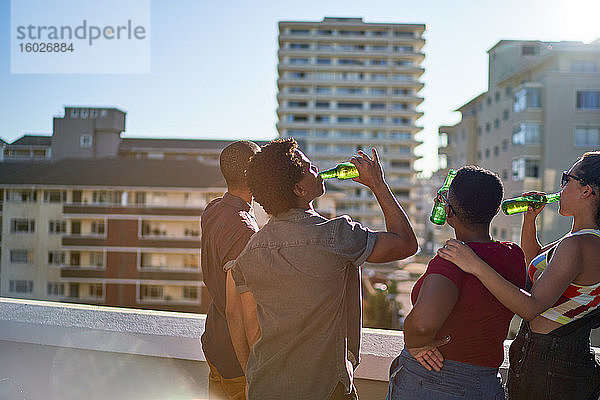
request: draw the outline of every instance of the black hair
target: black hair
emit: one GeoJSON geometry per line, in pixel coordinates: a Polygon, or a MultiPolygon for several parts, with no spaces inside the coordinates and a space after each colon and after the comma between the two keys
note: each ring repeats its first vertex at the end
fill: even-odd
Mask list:
{"type": "Polygon", "coordinates": [[[464,166],[457,171],[457,173],[450,186],[449,193],[449,200],[458,219],[465,224],[472,225],[489,225],[494,216],[497,214],[503,197],[503,185],[498,175],[493,172],[477,166],[464,166]]]}
{"type": "Polygon", "coordinates": [[[249,163],[246,174],[248,185],[256,200],[265,210],[268,214],[278,215],[296,206],[298,198],[294,192],[294,186],[305,176],[300,157],[297,152],[298,144],[293,138],[274,140],[262,147],[260,151],[252,157],[249,163]]]}
{"type": "Polygon", "coordinates": [[[600,227],[600,151],[594,151],[592,152],[587,152],[580,158],[577,170],[577,177],[581,178],[584,181],[582,183],[592,186],[597,197],[597,208],[595,218],[596,225],[600,227]]]}
{"type": "Polygon", "coordinates": [[[226,182],[229,189],[246,189],[247,187],[245,176],[245,172],[250,158],[255,154],[260,151],[260,147],[254,142],[244,140],[232,143],[223,149],[220,155],[219,161],[221,172],[226,182]]]}

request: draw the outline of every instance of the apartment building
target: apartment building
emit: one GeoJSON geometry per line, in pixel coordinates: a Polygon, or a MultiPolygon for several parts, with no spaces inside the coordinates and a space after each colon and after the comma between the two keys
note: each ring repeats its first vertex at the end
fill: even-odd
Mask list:
{"type": "MultiPolygon", "coordinates": [[[[278,80],[278,132],[281,137],[293,137],[304,141],[304,147],[309,157],[322,169],[347,160],[360,149],[367,150],[376,146],[386,172],[387,181],[396,196],[409,211],[414,211],[413,196],[414,162],[417,158],[413,149],[421,143],[414,138],[421,128],[415,122],[424,114],[417,109],[423,98],[418,95],[423,86],[419,79],[424,71],[422,67],[425,25],[420,24],[366,23],[360,18],[324,18],[321,22],[297,21],[283,21],[279,23],[278,80]]],[[[383,227],[383,216],[373,196],[368,189],[350,181],[338,183],[343,196],[336,203],[336,214],[348,214],[373,228],[383,227]]]]}
{"type": "Polygon", "coordinates": [[[225,184],[217,166],[203,164],[195,161],[116,159],[107,158],[94,160],[67,159],[51,163],[0,163],[0,184],[2,195],[2,219],[0,296],[44,299],[128,307],[194,312],[203,312],[207,304],[202,302],[202,279],[200,265],[200,216],[206,203],[224,192],[225,184]]]}
{"type": "MultiPolygon", "coordinates": [[[[117,108],[66,107],[63,115],[54,116],[52,135],[26,135],[10,143],[2,142],[2,161],[0,165],[0,296],[18,297],[176,311],[205,312],[209,302],[203,286],[200,264],[200,217],[205,205],[225,192],[226,186],[218,167],[219,152],[233,141],[215,140],[120,138],[125,126],[125,113],[117,108]]],[[[268,217],[258,207],[257,218],[263,224],[268,217]]]]}
{"type": "MultiPolygon", "coordinates": [[[[568,169],[579,156],[587,151],[600,149],[600,40],[587,44],[579,42],[556,42],[501,40],[489,50],[489,71],[488,90],[472,99],[457,109],[463,117],[457,125],[439,127],[441,167],[459,167],[466,164],[476,164],[497,172],[505,183],[505,197],[512,197],[531,190],[540,190],[550,193],[560,190],[561,171],[568,169]]],[[[570,219],[557,215],[557,205],[549,205],[538,218],[540,238],[544,243],[554,240],[566,233],[570,226],[570,219]]],[[[493,220],[492,229],[495,238],[519,242],[521,217],[500,215],[493,220]]]]}

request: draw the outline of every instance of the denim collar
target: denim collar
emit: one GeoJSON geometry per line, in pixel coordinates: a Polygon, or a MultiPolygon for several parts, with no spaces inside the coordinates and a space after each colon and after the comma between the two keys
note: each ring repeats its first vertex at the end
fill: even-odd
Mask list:
{"type": "Polygon", "coordinates": [[[320,215],[313,209],[293,208],[272,218],[276,220],[289,221],[297,221],[311,217],[320,215]]]}

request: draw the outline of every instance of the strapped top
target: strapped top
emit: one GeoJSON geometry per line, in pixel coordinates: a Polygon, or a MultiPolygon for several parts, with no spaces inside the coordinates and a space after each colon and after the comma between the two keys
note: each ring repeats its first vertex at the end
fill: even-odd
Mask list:
{"type": "MultiPolygon", "coordinates": [[[[600,303],[600,282],[593,285],[586,286],[570,283],[567,288],[553,306],[541,314],[541,316],[564,325],[572,321],[583,317],[598,307],[600,303]]],[[[528,273],[532,283],[534,274],[538,270],[544,270],[550,261],[552,254],[556,247],[555,246],[540,254],[533,259],[529,266],[528,273]]],[[[590,234],[600,237],[600,230],[592,229],[583,229],[566,235],[564,238],[577,235],[590,234]]]]}

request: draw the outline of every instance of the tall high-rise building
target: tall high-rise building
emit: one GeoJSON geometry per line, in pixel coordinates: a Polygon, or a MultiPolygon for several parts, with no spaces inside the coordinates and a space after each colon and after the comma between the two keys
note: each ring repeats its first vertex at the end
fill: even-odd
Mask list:
{"type": "MultiPolygon", "coordinates": [[[[462,114],[462,120],[457,125],[439,127],[442,144],[439,151],[446,166],[454,168],[467,164],[476,164],[497,172],[505,184],[505,197],[512,197],[531,190],[554,192],[559,190],[562,171],[568,169],[579,156],[587,151],[600,149],[600,39],[592,43],[501,40],[489,50],[489,75],[488,90],[457,109],[462,114]]],[[[555,240],[569,230],[571,219],[558,216],[555,205],[546,207],[538,220],[538,231],[543,242],[555,240]]],[[[493,220],[492,231],[497,239],[519,242],[521,220],[520,216],[505,216],[501,214],[493,220]]]]}
{"type": "MultiPolygon", "coordinates": [[[[404,206],[412,211],[411,195],[414,176],[415,147],[421,143],[414,138],[421,128],[415,122],[424,114],[416,109],[424,99],[418,95],[424,84],[418,80],[424,72],[422,68],[425,24],[366,23],[360,18],[324,18],[321,22],[287,21],[279,22],[278,107],[278,119],[277,128],[280,136],[302,139],[308,156],[322,169],[347,160],[360,149],[370,153],[370,147],[377,147],[391,189],[404,206]]],[[[343,195],[336,203],[336,214],[348,214],[372,227],[383,227],[383,215],[369,190],[353,182],[339,182],[343,195]]]]}

